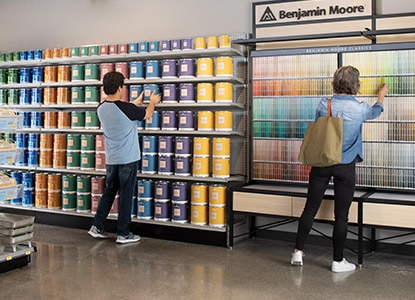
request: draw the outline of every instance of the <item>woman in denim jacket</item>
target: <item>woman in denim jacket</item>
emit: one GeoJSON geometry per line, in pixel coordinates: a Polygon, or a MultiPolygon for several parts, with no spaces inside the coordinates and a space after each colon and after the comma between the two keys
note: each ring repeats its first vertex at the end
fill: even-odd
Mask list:
{"type": "MultiPolygon", "coordinates": [[[[295,248],[291,258],[291,265],[298,266],[303,266],[303,248],[313,224],[315,216],[320,206],[326,189],[332,176],[334,181],[335,221],[333,231],[333,261],[331,267],[332,272],[346,272],[355,270],[355,265],[348,262],[343,256],[343,252],[347,235],[349,209],[353,198],[355,187],[355,163],[363,161],[362,140],[362,125],[365,121],[379,117],[383,111],[383,101],[388,91],[388,86],[384,83],[379,89],[377,102],[371,106],[365,102],[360,102],[354,97],[360,90],[359,70],[351,66],[344,66],[335,71],[332,83],[334,94],[332,98],[332,116],[343,118],[343,130],[342,159],[341,164],[327,167],[312,167],[309,176],[307,199],[305,206],[299,221],[295,248]]],[[[328,114],[328,98],[323,98],[316,109],[315,119],[328,114]]]]}

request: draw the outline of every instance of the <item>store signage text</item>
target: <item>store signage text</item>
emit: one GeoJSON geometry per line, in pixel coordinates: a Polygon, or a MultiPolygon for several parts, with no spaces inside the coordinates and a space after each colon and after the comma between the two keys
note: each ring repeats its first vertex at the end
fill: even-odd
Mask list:
{"type": "MultiPolygon", "coordinates": [[[[304,17],[321,16],[327,16],[327,9],[317,7],[316,9],[303,11],[300,7],[297,11],[289,11],[279,10],[279,19],[287,19],[294,18],[298,20],[304,17]]],[[[342,7],[338,6],[330,6],[328,13],[330,15],[341,15],[355,13],[360,12],[360,13],[364,12],[365,7],[362,5],[356,6],[342,7]]]]}

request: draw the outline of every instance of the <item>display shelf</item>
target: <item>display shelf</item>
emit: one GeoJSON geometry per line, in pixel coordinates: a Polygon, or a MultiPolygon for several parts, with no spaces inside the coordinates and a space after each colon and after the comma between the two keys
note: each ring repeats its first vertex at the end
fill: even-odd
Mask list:
{"type": "Polygon", "coordinates": [[[121,54],[99,55],[74,57],[62,58],[57,58],[23,61],[16,61],[0,62],[0,68],[13,68],[39,66],[60,65],[83,64],[113,62],[115,61],[120,62],[127,62],[137,60],[170,59],[168,58],[193,58],[217,56],[245,56],[245,52],[233,47],[229,47],[227,48],[197,49],[193,50],[169,51],[148,52],[129,54],[121,54]]]}

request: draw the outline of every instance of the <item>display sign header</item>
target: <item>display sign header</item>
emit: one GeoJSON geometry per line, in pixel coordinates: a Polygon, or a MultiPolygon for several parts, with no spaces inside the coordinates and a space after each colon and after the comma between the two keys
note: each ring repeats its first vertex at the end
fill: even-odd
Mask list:
{"type": "Polygon", "coordinates": [[[263,2],[255,4],[255,26],[266,25],[275,25],[283,23],[292,23],[308,21],[326,21],[332,19],[343,19],[353,17],[367,17],[372,15],[372,0],[321,0],[316,1],[306,1],[284,2],[263,2]]]}

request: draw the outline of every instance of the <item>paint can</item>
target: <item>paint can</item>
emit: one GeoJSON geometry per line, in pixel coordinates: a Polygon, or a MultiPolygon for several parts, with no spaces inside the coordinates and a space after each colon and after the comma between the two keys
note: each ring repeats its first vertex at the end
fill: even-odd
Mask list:
{"type": "Polygon", "coordinates": [[[176,112],[174,111],[164,111],[162,112],[161,121],[161,129],[164,130],[177,130],[177,121],[176,112]]]}
{"type": "Polygon", "coordinates": [[[232,83],[222,82],[218,82],[220,83],[216,83],[215,94],[215,98],[216,102],[220,103],[225,102],[225,103],[234,101],[233,100],[233,85],[232,83]]]}
{"type": "Polygon", "coordinates": [[[23,191],[22,206],[27,207],[33,207],[34,205],[34,190],[32,189],[24,189],[23,191]]]}
{"type": "Polygon", "coordinates": [[[95,56],[100,55],[100,46],[98,45],[91,45],[93,46],[89,46],[89,55],[91,56],[95,56]]]}
{"type": "Polygon", "coordinates": [[[226,206],[224,205],[210,205],[209,208],[209,226],[214,227],[218,227],[220,228],[225,226],[226,224],[226,213],[225,215],[226,210],[226,206]]]}
{"type": "Polygon", "coordinates": [[[207,39],[207,49],[211,49],[218,48],[218,37],[216,36],[208,36],[207,39]]]}
{"type": "Polygon", "coordinates": [[[191,185],[191,202],[192,204],[203,205],[207,205],[208,203],[208,188],[207,184],[203,183],[195,183],[191,185]]]}
{"type": "Polygon", "coordinates": [[[71,128],[71,113],[69,112],[63,111],[59,111],[58,114],[58,128],[63,129],[67,129],[71,128]]]}
{"type": "Polygon", "coordinates": [[[72,87],[71,90],[71,102],[72,104],[79,103],[84,103],[85,101],[85,88],[83,87],[72,87]]]}
{"type": "Polygon", "coordinates": [[[109,45],[108,52],[111,55],[115,55],[119,53],[118,44],[111,44],[113,45],[109,45]]]}
{"type": "Polygon", "coordinates": [[[94,170],[95,168],[95,151],[81,151],[80,156],[80,169],[83,170],[94,170]]]}
{"type": "Polygon", "coordinates": [[[158,111],[154,111],[152,116],[150,118],[146,119],[145,124],[145,129],[148,130],[160,130],[160,114],[158,111]]]}
{"type": "Polygon", "coordinates": [[[209,205],[226,205],[226,186],[224,185],[218,184],[214,184],[209,186],[209,205]]]}
{"type": "Polygon", "coordinates": [[[143,91],[143,86],[141,85],[130,85],[129,89],[130,97],[130,102],[135,100],[136,98],[140,96],[140,95],[143,91]]]}
{"type": "Polygon", "coordinates": [[[194,40],[194,49],[197,50],[202,50],[206,49],[206,39],[203,37],[196,37],[194,40]]]}
{"type": "Polygon", "coordinates": [[[52,164],[53,168],[63,169],[66,168],[66,150],[55,150],[54,148],[52,155],[52,164]]]}
{"type": "Polygon", "coordinates": [[[164,52],[171,51],[171,41],[169,40],[162,40],[161,45],[161,51],[164,52]]]}
{"type": "Polygon", "coordinates": [[[40,83],[44,81],[44,68],[42,67],[36,67],[32,68],[32,82],[35,83],[40,83]]]}
{"type": "Polygon", "coordinates": [[[36,208],[47,208],[48,206],[48,190],[46,189],[35,189],[35,197],[34,204],[36,208]]]}
{"type": "Polygon", "coordinates": [[[156,181],[155,184],[155,199],[170,199],[170,185],[168,181],[156,181]]]}
{"type": "Polygon", "coordinates": [[[69,169],[79,169],[80,167],[80,151],[78,150],[67,150],[66,153],[66,168],[69,169]]]}
{"type": "Polygon", "coordinates": [[[71,57],[79,57],[80,55],[80,51],[79,47],[73,47],[70,49],[71,55],[71,57]]]}
{"type": "Polygon", "coordinates": [[[182,50],[181,47],[182,47],[181,42],[181,40],[179,39],[174,39],[172,40],[171,41],[171,50],[174,51],[178,51],[182,50]]]}
{"type": "Polygon", "coordinates": [[[160,42],[158,41],[150,41],[149,44],[149,52],[158,52],[160,48],[160,42]]]}
{"type": "Polygon", "coordinates": [[[31,90],[29,89],[19,89],[19,105],[30,105],[31,103],[31,90]]]}
{"type": "Polygon", "coordinates": [[[198,225],[207,225],[208,223],[208,206],[206,205],[197,205],[191,204],[191,224],[198,225]]]}
{"type": "Polygon", "coordinates": [[[105,151],[98,151],[100,152],[95,152],[95,170],[98,171],[106,171],[106,155],[105,151]]]}
{"type": "Polygon", "coordinates": [[[175,84],[163,84],[162,89],[163,90],[162,101],[164,103],[177,103],[177,88],[175,84]]]}
{"type": "Polygon", "coordinates": [[[129,79],[129,64],[127,63],[121,62],[119,63],[115,63],[115,71],[119,72],[119,73],[123,74],[123,75],[125,79],[129,79]]]}
{"type": "Polygon", "coordinates": [[[100,128],[100,124],[98,116],[96,111],[86,111],[85,114],[85,128],[88,129],[98,129],[100,128]]]}
{"type": "Polygon", "coordinates": [[[230,147],[231,141],[230,143],[230,138],[221,138],[215,137],[214,139],[213,137],[212,150],[212,154],[215,159],[215,157],[220,158],[229,158],[230,156],[230,147]]]}
{"type": "Polygon", "coordinates": [[[192,172],[193,176],[198,177],[209,177],[210,174],[209,169],[210,165],[209,157],[196,157],[195,156],[193,157],[192,172]]]}
{"type": "Polygon", "coordinates": [[[151,180],[147,180],[143,179],[138,181],[138,196],[140,199],[145,198],[153,198],[154,196],[154,182],[151,180]]]}
{"type": "Polygon", "coordinates": [[[184,50],[192,50],[193,48],[193,39],[191,38],[183,38],[181,41],[181,49],[184,50]]]}
{"type": "Polygon", "coordinates": [[[82,57],[89,56],[89,46],[84,46],[80,47],[80,54],[82,57]]]}
{"type": "Polygon", "coordinates": [[[197,115],[197,126],[199,131],[213,131],[214,129],[214,117],[213,112],[209,111],[199,111],[197,115]]]}
{"type": "Polygon", "coordinates": [[[39,134],[28,133],[28,148],[31,149],[38,149],[40,147],[40,143],[39,134]]]}
{"type": "Polygon", "coordinates": [[[35,111],[31,113],[30,126],[32,128],[42,128],[44,125],[44,112],[37,112],[35,111]]]}
{"type": "Polygon", "coordinates": [[[193,131],[194,129],[194,116],[192,111],[179,111],[178,114],[178,130],[181,131],[193,131]]]}
{"type": "Polygon", "coordinates": [[[59,65],[57,71],[57,81],[60,82],[70,82],[71,80],[71,67],[67,65],[59,65]]]}
{"type": "Polygon", "coordinates": [[[72,193],[76,192],[77,186],[77,176],[75,175],[71,175],[65,174],[63,175],[62,176],[62,191],[64,192],[68,192],[72,193]]]}
{"type": "Polygon", "coordinates": [[[143,148],[142,152],[143,154],[152,155],[156,155],[158,151],[157,148],[157,136],[143,136],[143,148]]]}
{"type": "Polygon", "coordinates": [[[27,166],[31,167],[35,167],[39,166],[39,149],[28,149],[27,160],[27,166]]]}
{"type": "Polygon", "coordinates": [[[85,71],[84,80],[87,81],[96,81],[100,80],[99,69],[99,65],[95,64],[86,64],[85,67],[85,71]]]}
{"type": "Polygon", "coordinates": [[[91,177],[87,175],[79,175],[81,176],[77,176],[77,180],[76,191],[78,193],[91,193],[91,177]]]}
{"type": "Polygon", "coordinates": [[[142,173],[145,174],[156,174],[157,172],[157,155],[153,155],[143,154],[141,161],[142,161],[142,173]]]}
{"type": "Polygon", "coordinates": [[[232,131],[232,112],[230,111],[218,111],[216,112],[215,113],[215,130],[218,131],[232,131]]]}
{"type": "Polygon", "coordinates": [[[76,207],[77,212],[83,213],[84,212],[90,212],[91,208],[91,194],[89,193],[77,193],[77,209],[76,207]]]}
{"type": "Polygon", "coordinates": [[[222,48],[227,48],[231,47],[231,40],[229,35],[220,35],[219,38],[219,47],[222,48]]]}
{"type": "Polygon", "coordinates": [[[146,61],[146,78],[160,78],[160,62],[156,60],[148,60],[150,61],[146,61]]]}
{"type": "Polygon", "coordinates": [[[210,103],[214,101],[213,88],[213,84],[209,83],[198,83],[197,86],[197,102],[202,103],[210,103]]]}
{"type": "Polygon", "coordinates": [[[159,221],[163,221],[163,222],[171,220],[170,219],[170,207],[171,201],[168,199],[155,199],[154,202],[154,220],[159,221]]]}
{"type": "Polygon", "coordinates": [[[54,134],[53,137],[53,149],[56,150],[66,151],[67,147],[67,135],[65,134],[54,134]]]}
{"type": "Polygon", "coordinates": [[[195,102],[195,91],[194,84],[192,83],[181,83],[179,86],[179,102],[186,103],[191,103],[195,102]]]}
{"type": "Polygon", "coordinates": [[[159,136],[158,139],[158,151],[159,155],[173,155],[174,153],[174,146],[173,142],[174,140],[173,136],[159,136]]]}
{"type": "Polygon", "coordinates": [[[172,201],[171,204],[171,221],[175,223],[187,223],[188,221],[188,202],[186,201],[172,201]]]}
{"type": "Polygon", "coordinates": [[[232,57],[217,57],[216,60],[216,76],[233,76],[233,61],[232,57]]]}
{"type": "Polygon", "coordinates": [[[176,156],[175,159],[175,175],[178,176],[190,176],[191,174],[191,157],[189,156],[176,156]]]}
{"type": "Polygon", "coordinates": [[[89,86],[85,87],[85,103],[98,103],[99,101],[99,91],[97,87],[93,86],[89,86]]]}
{"type": "Polygon", "coordinates": [[[193,144],[193,153],[194,157],[209,157],[210,155],[210,138],[206,137],[194,137],[193,144]]]}
{"type": "Polygon", "coordinates": [[[213,64],[214,66],[213,60],[212,58],[199,58],[197,61],[197,77],[212,77],[214,76],[213,69],[214,71],[213,64]]]}
{"type": "MultiPolygon", "coordinates": [[[[44,69],[44,82],[57,82],[57,66],[46,66],[44,69]]],[[[9,73],[10,75],[10,71],[9,69],[9,73]]]]}
{"type": "Polygon", "coordinates": [[[129,53],[131,54],[135,54],[139,52],[139,47],[137,42],[131,42],[129,45],[129,53]]]}
{"type": "Polygon", "coordinates": [[[191,138],[189,137],[181,136],[177,136],[175,139],[175,155],[178,156],[190,156],[191,154],[191,138]]]}
{"type": "Polygon", "coordinates": [[[65,87],[58,87],[57,90],[57,94],[56,103],[60,105],[65,104],[70,104],[71,102],[71,98],[70,89],[65,87]]]}
{"type": "Polygon", "coordinates": [[[115,65],[112,63],[103,63],[101,64],[100,65],[100,78],[102,81],[104,77],[107,73],[115,70],[115,65]]]}
{"type": "Polygon", "coordinates": [[[72,65],[71,70],[71,79],[73,82],[78,81],[83,81],[85,78],[85,66],[83,65],[72,65]]]}
{"type": "Polygon", "coordinates": [[[130,62],[130,79],[144,79],[145,77],[145,71],[144,62],[142,61],[132,61],[134,62],[130,62]]]}
{"type": "Polygon", "coordinates": [[[176,60],[170,59],[166,59],[162,61],[162,78],[176,78],[177,76],[177,64],[176,60]]]}
{"type": "Polygon", "coordinates": [[[172,185],[172,190],[171,195],[172,201],[188,201],[188,186],[186,182],[173,182],[172,185]]]}
{"type": "Polygon", "coordinates": [[[76,210],[77,198],[77,194],[74,192],[62,192],[62,210],[65,211],[74,211],[76,210]]]}
{"type": "Polygon", "coordinates": [[[173,160],[173,155],[159,155],[158,160],[158,174],[163,175],[173,175],[174,171],[173,160]]]}
{"type": "Polygon", "coordinates": [[[95,150],[98,151],[105,151],[104,138],[104,136],[102,135],[96,135],[95,140],[95,150]]]}
{"type": "Polygon", "coordinates": [[[190,78],[195,77],[195,71],[194,60],[192,59],[180,59],[179,62],[179,77],[182,78],[190,78]]]}
{"type": "Polygon", "coordinates": [[[123,44],[119,44],[118,47],[118,54],[128,54],[129,45],[125,43],[121,43],[123,44]]]}
{"type": "Polygon", "coordinates": [[[212,163],[212,176],[215,178],[229,178],[230,176],[230,159],[228,158],[220,158],[214,157],[212,163]]]}
{"type": "Polygon", "coordinates": [[[74,112],[71,112],[71,128],[75,129],[78,128],[84,128],[85,126],[85,112],[76,111],[72,111],[74,112]]]}
{"type": "Polygon", "coordinates": [[[93,135],[82,134],[81,137],[81,150],[84,151],[94,151],[95,149],[95,136],[93,135]]]}
{"type": "Polygon", "coordinates": [[[139,198],[138,203],[137,214],[137,218],[140,219],[149,220],[147,219],[152,219],[154,214],[154,200],[151,198],[139,198]]]}
{"type": "Polygon", "coordinates": [[[39,155],[39,166],[45,168],[51,168],[53,165],[53,150],[49,149],[41,149],[39,155]]]}
{"type": "Polygon", "coordinates": [[[143,87],[144,93],[143,98],[143,100],[145,103],[149,103],[150,97],[153,91],[155,91],[155,94],[159,94],[160,92],[159,88],[157,84],[144,84],[143,87]]]}
{"type": "Polygon", "coordinates": [[[31,83],[32,78],[31,73],[31,69],[29,68],[21,68],[19,71],[19,75],[20,83],[31,83]]]}
{"type": "Polygon", "coordinates": [[[140,41],[139,44],[139,52],[142,53],[147,53],[149,50],[149,45],[147,41],[140,41]]]}

